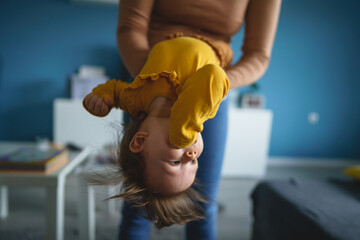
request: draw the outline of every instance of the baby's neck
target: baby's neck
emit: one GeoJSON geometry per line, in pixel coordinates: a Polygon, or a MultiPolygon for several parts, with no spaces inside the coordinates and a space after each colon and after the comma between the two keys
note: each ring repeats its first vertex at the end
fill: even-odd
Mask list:
{"type": "Polygon", "coordinates": [[[173,101],[165,97],[160,96],[153,99],[153,100],[150,105],[148,111],[148,116],[159,117],[170,117],[171,109],[174,103],[173,101]]]}

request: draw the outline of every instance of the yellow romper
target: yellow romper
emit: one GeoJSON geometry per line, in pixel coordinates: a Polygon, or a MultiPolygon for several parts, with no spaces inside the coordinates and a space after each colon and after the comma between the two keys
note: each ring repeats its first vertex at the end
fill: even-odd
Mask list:
{"type": "Polygon", "coordinates": [[[170,120],[169,139],[170,143],[180,148],[186,147],[192,144],[197,139],[197,134],[203,130],[203,123],[207,120],[215,116],[221,102],[228,92],[229,86],[229,82],[224,70],[220,67],[218,58],[213,48],[203,40],[191,37],[177,37],[172,39],[157,43],[151,50],[146,63],[141,71],[136,77],[132,83],[127,83],[122,81],[112,80],[100,85],[93,89],[92,93],[103,98],[111,98],[115,101],[115,106],[136,117],[142,112],[146,113],[153,99],[159,96],[167,97],[174,102],[170,116],[170,120]]]}

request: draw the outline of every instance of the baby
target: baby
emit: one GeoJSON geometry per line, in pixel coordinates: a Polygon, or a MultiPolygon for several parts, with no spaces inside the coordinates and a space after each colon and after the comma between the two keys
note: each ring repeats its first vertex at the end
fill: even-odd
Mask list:
{"type": "Polygon", "coordinates": [[[137,119],[127,126],[120,144],[119,155],[118,159],[123,191],[115,197],[121,197],[126,201],[130,202],[133,206],[145,211],[144,216],[153,221],[158,228],[171,225],[175,223],[182,224],[202,217],[201,212],[195,203],[202,200],[201,196],[192,188],[198,166],[198,160],[203,150],[203,141],[201,135],[203,124],[206,120],[215,116],[221,102],[228,92],[229,86],[228,78],[221,66],[221,56],[214,45],[210,42],[200,37],[187,37],[178,35],[168,40],[160,42],[153,47],[143,68],[132,83],[112,80],[98,86],[84,98],[83,105],[90,114],[102,117],[107,115],[113,107],[120,108],[137,119]]]}

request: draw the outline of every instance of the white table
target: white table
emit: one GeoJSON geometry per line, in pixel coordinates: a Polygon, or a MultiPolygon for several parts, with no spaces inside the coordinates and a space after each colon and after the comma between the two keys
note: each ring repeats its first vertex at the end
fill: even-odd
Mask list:
{"type": "MultiPolygon", "coordinates": [[[[123,112],[119,109],[114,109],[106,117],[102,118],[96,117],[88,113],[82,106],[82,100],[64,99],[56,99],[54,102],[54,129],[53,133],[55,142],[73,142],[81,146],[96,146],[95,152],[108,144],[112,144],[117,141],[117,137],[115,129],[110,126],[120,126],[123,121],[123,112]],[[92,129],[92,131],[88,131],[88,129],[92,129]]],[[[95,240],[95,207],[94,186],[89,185],[79,174],[79,224],[80,240],[95,240]]],[[[108,203],[108,211],[114,213],[115,203],[114,201],[106,202],[108,203]]],[[[95,171],[103,169],[99,166],[94,169],[90,169],[95,171]]],[[[108,187],[109,195],[112,195],[112,189],[108,187]]],[[[83,173],[88,173],[85,169],[83,173]]]]}
{"type": "MultiPolygon", "coordinates": [[[[64,203],[65,193],[64,189],[66,178],[70,172],[74,170],[77,166],[87,159],[91,152],[89,148],[85,148],[81,151],[69,151],[69,162],[58,170],[50,174],[20,173],[0,173],[0,218],[3,219],[7,217],[8,213],[8,196],[7,186],[40,186],[46,188],[46,239],[51,240],[64,240],[64,203]]],[[[8,153],[20,147],[33,146],[34,143],[1,142],[0,142],[0,155],[8,153]]]]}

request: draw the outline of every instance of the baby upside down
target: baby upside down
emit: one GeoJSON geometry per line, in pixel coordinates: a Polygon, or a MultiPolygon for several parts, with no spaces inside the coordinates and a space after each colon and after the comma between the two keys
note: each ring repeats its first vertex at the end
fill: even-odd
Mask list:
{"type": "Polygon", "coordinates": [[[161,42],[154,46],[145,65],[140,73],[132,83],[113,80],[99,86],[86,96],[83,102],[84,107],[91,113],[97,116],[106,116],[113,107],[118,107],[137,118],[146,112],[146,117],[141,120],[136,120],[127,126],[120,144],[118,161],[120,180],[122,184],[122,191],[113,198],[122,198],[138,208],[143,215],[153,221],[158,228],[175,224],[180,224],[197,219],[202,218],[198,203],[205,200],[192,188],[198,166],[198,160],[204,147],[201,135],[203,124],[206,120],[215,116],[221,102],[228,92],[229,84],[226,74],[220,66],[219,59],[212,47],[202,40],[190,37],[179,37],[174,39],[161,42]]]}

